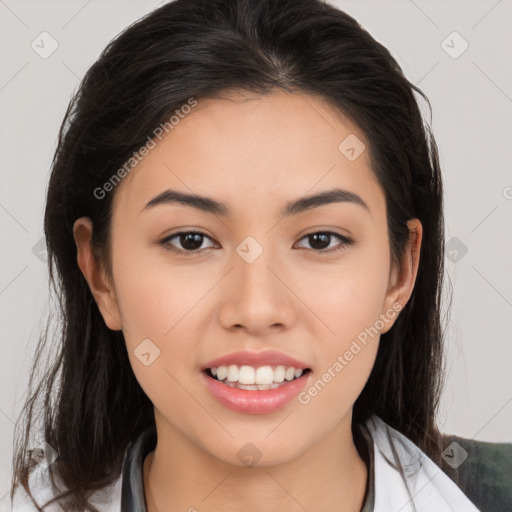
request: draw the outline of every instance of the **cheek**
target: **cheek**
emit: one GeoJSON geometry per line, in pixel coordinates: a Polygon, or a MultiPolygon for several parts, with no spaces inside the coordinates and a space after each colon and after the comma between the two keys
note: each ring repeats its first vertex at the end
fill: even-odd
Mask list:
{"type": "Polygon", "coordinates": [[[179,269],[173,269],[163,261],[155,261],[148,249],[124,251],[122,244],[118,243],[117,252],[113,257],[116,285],[116,297],[122,321],[127,350],[134,373],[142,388],[154,403],[168,399],[169,393],[175,393],[180,389],[173,377],[181,382],[185,373],[193,364],[195,336],[191,336],[190,325],[200,312],[199,301],[211,285],[208,279],[201,284],[197,279],[190,280],[190,273],[179,269]]]}
{"type": "Polygon", "coordinates": [[[331,426],[337,423],[352,407],[365,385],[373,368],[379,345],[380,335],[377,321],[382,310],[383,296],[383,285],[371,279],[364,280],[359,277],[348,278],[341,282],[337,293],[324,293],[323,298],[325,309],[319,315],[333,332],[321,337],[317,349],[317,361],[311,383],[299,397],[299,401],[311,414],[304,419],[315,424],[317,418],[328,413],[331,426]]]}
{"type": "Polygon", "coordinates": [[[305,282],[302,295],[310,308],[317,317],[322,320],[326,328],[326,339],[338,340],[335,344],[339,349],[365,329],[374,325],[378,319],[383,307],[388,286],[389,274],[389,257],[386,249],[375,245],[354,250],[346,255],[333,265],[318,266],[314,273],[310,273],[305,282]]]}
{"type": "Polygon", "coordinates": [[[187,410],[190,405],[190,398],[183,388],[183,383],[190,381],[190,369],[193,364],[192,358],[195,353],[195,338],[189,331],[189,321],[193,316],[194,306],[201,294],[187,291],[187,280],[180,272],[176,275],[154,266],[143,272],[134,272],[139,263],[135,262],[133,266],[134,271],[126,274],[119,289],[120,307],[124,336],[131,366],[137,381],[157,410],[167,411],[165,416],[179,418],[179,411],[187,410]],[[168,400],[172,396],[172,407],[168,400]]]}
{"type": "Polygon", "coordinates": [[[123,252],[122,244],[118,244],[117,259],[114,260],[117,298],[124,328],[133,340],[153,337],[164,343],[179,331],[182,324],[189,322],[194,315],[194,309],[211,285],[211,279],[199,272],[192,275],[186,265],[180,266],[173,265],[167,259],[163,248],[149,248],[144,246],[123,252]]]}
{"type": "Polygon", "coordinates": [[[379,246],[376,242],[373,246],[358,250],[347,256],[333,271],[333,267],[322,269],[310,283],[309,303],[316,314],[329,329],[320,339],[318,365],[314,381],[320,380],[312,391],[313,396],[318,396],[317,407],[328,407],[330,403],[351,406],[363,388],[372,370],[377,352],[382,324],[381,317],[387,290],[389,275],[389,259],[386,245],[379,246]]]}

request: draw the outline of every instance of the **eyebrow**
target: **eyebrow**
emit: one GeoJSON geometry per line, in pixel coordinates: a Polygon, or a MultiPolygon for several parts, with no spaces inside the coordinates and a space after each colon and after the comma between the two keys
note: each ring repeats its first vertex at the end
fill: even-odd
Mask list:
{"type": "MultiPolygon", "coordinates": [[[[350,203],[358,205],[365,209],[369,212],[369,207],[359,195],[347,190],[336,188],[300,198],[291,202],[287,203],[281,211],[281,216],[288,217],[294,215],[322,206],[335,203],[350,203]]],[[[145,210],[161,205],[176,204],[188,206],[204,212],[225,217],[229,217],[231,213],[227,205],[223,203],[208,197],[192,194],[183,193],[177,190],[168,189],[149,201],[140,213],[145,210]]]]}

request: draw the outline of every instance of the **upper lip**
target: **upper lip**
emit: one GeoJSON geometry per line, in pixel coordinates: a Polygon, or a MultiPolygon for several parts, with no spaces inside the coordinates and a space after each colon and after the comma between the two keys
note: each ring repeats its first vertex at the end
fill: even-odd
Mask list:
{"type": "Polygon", "coordinates": [[[267,350],[258,352],[244,351],[235,352],[222,356],[211,361],[201,367],[202,372],[208,368],[223,366],[236,365],[240,366],[245,365],[254,367],[269,366],[278,366],[293,367],[297,369],[305,369],[309,367],[302,362],[292,357],[280,352],[273,350],[267,350]]]}

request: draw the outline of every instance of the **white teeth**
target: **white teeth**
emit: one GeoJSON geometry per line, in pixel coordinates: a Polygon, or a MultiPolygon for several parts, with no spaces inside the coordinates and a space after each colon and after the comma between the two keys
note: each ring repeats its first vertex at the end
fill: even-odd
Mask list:
{"type": "Polygon", "coordinates": [[[274,372],[271,366],[266,366],[257,368],[255,376],[255,383],[262,385],[271,385],[274,381],[274,372]]]}
{"type": "Polygon", "coordinates": [[[239,366],[235,365],[228,366],[221,366],[210,368],[212,375],[217,377],[217,380],[223,382],[231,387],[238,387],[242,389],[259,390],[273,389],[285,381],[290,381],[303,375],[303,370],[299,368],[281,366],[270,366],[254,367],[246,365],[239,366]]]}
{"type": "Polygon", "coordinates": [[[250,390],[258,390],[258,385],[246,385],[239,383],[238,384],[238,385],[235,384],[237,388],[241,389],[250,390]]]}
{"type": "Polygon", "coordinates": [[[250,385],[254,385],[255,383],[255,369],[249,366],[241,366],[238,373],[238,382],[241,384],[250,385]]]}
{"type": "Polygon", "coordinates": [[[227,375],[227,367],[225,366],[221,366],[217,368],[217,379],[220,381],[222,381],[226,379],[227,375]]]}
{"type": "Polygon", "coordinates": [[[238,372],[239,374],[238,367],[235,365],[229,365],[227,369],[227,378],[229,382],[234,382],[238,381],[238,372]]]}
{"type": "Polygon", "coordinates": [[[286,370],[285,375],[286,380],[290,381],[294,379],[295,372],[295,368],[291,367],[286,370]]]}
{"type": "Polygon", "coordinates": [[[280,383],[284,381],[285,375],[286,370],[284,366],[277,366],[275,370],[274,371],[274,382],[276,383],[280,383]]]}

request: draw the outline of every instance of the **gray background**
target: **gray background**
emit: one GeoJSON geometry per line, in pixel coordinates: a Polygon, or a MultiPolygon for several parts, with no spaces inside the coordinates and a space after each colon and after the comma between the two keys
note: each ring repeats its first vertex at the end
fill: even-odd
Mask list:
{"type": "MultiPolygon", "coordinates": [[[[447,282],[453,285],[453,301],[447,335],[448,375],[440,412],[440,426],[443,431],[485,441],[512,441],[512,391],[510,369],[512,358],[512,284],[511,280],[512,244],[510,222],[512,203],[511,147],[512,143],[512,73],[510,51],[512,47],[512,4],[510,0],[450,1],[403,0],[393,1],[354,0],[331,2],[352,15],[395,56],[408,78],[426,93],[433,106],[433,129],[439,146],[446,193],[447,282]],[[470,46],[460,55],[465,40],[470,46]],[[463,37],[451,36],[455,30],[463,37]]],[[[0,0],[0,108],[1,112],[0,137],[1,166],[0,209],[0,311],[2,356],[0,360],[0,492],[6,493],[11,463],[13,426],[23,404],[34,347],[49,311],[56,307],[48,301],[47,271],[43,254],[36,248],[43,236],[42,218],[49,170],[59,127],[68,103],[81,78],[109,41],[130,23],[162,4],[157,0],[121,1],[79,0],[54,1],[0,0]],[[33,41],[43,47],[40,34],[46,30],[58,43],[57,51],[43,59],[31,46],[33,41]]],[[[50,49],[50,39],[44,40],[44,49],[50,49]]]]}

